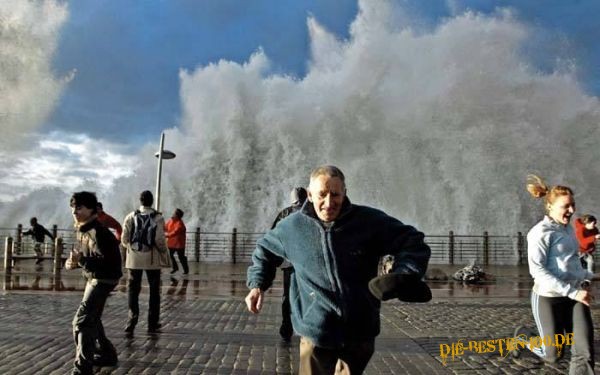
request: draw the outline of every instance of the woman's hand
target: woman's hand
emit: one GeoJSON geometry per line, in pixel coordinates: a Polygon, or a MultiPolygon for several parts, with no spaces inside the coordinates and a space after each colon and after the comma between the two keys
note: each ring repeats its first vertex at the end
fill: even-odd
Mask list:
{"type": "Polygon", "coordinates": [[[593,295],[587,290],[579,290],[575,296],[575,300],[584,304],[589,307],[591,302],[593,301],[593,295]]]}

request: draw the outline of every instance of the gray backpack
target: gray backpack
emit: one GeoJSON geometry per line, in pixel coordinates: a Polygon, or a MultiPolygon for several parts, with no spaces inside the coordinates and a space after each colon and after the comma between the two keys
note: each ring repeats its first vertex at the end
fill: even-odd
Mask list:
{"type": "Polygon", "coordinates": [[[157,212],[153,211],[149,213],[143,213],[136,209],[133,220],[134,225],[130,237],[130,241],[133,250],[140,251],[150,251],[154,248],[156,243],[155,241],[157,226],[155,218],[157,212]]]}

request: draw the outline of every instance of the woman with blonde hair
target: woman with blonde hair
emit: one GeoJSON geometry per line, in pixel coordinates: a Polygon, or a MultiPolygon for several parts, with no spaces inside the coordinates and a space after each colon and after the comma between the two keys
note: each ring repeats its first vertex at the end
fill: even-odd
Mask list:
{"type": "MultiPolygon", "coordinates": [[[[529,342],[530,337],[537,336],[543,339],[548,336],[554,341],[557,334],[573,333],[573,342],[571,348],[570,374],[594,374],[594,365],[593,328],[590,307],[592,296],[590,290],[590,280],[594,275],[582,267],[578,254],[579,245],[573,229],[569,222],[575,211],[575,203],[572,190],[565,186],[556,186],[549,188],[538,176],[528,175],[527,189],[534,198],[544,198],[546,213],[543,219],[532,228],[527,235],[529,272],[535,280],[531,296],[532,310],[538,331],[538,335],[532,335],[531,331],[524,327],[518,327],[515,332],[517,339],[529,342]]],[[[559,360],[563,352],[556,346],[543,344],[539,347],[531,348],[532,352],[546,361],[553,363],[559,360]]],[[[517,350],[513,355],[518,356],[517,350]]]]}

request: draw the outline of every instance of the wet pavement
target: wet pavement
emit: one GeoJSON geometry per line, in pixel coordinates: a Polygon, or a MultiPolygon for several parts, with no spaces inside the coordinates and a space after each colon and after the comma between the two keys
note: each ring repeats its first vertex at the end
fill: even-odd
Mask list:
{"type": "MultiPolygon", "coordinates": [[[[121,374],[292,374],[298,372],[298,337],[288,344],[281,341],[278,335],[280,316],[281,274],[268,294],[262,312],[258,315],[249,314],[244,306],[246,265],[191,263],[191,274],[185,277],[179,273],[173,275],[163,270],[161,292],[161,312],[162,332],[154,334],[146,333],[146,322],[141,318],[133,338],[126,337],[123,330],[127,316],[127,298],[124,278],[109,299],[103,317],[107,334],[119,352],[119,365],[113,369],[105,369],[104,373],[121,374]]],[[[435,299],[428,304],[408,304],[395,301],[384,303],[382,309],[382,332],[376,342],[376,351],[366,370],[366,374],[510,374],[567,373],[567,357],[551,367],[545,366],[533,356],[525,353],[517,360],[498,352],[484,353],[469,352],[443,360],[440,356],[440,345],[511,337],[517,324],[534,325],[528,300],[531,283],[526,267],[505,266],[485,268],[496,277],[485,285],[472,286],[453,281],[429,282],[435,299]]],[[[84,285],[79,271],[63,271],[60,278],[53,277],[50,260],[36,267],[32,261],[19,261],[11,276],[2,275],[3,284],[0,301],[0,374],[68,374],[75,354],[71,334],[71,319],[80,301],[84,285]]],[[[147,289],[144,281],[140,303],[142,313],[147,310],[147,289]]],[[[448,275],[462,266],[431,266],[448,275]]],[[[600,321],[600,308],[593,307],[593,315],[596,322],[600,321]]],[[[600,341],[596,339],[596,353],[600,353],[600,341]]],[[[600,332],[595,328],[595,337],[600,339],[600,332]]]]}

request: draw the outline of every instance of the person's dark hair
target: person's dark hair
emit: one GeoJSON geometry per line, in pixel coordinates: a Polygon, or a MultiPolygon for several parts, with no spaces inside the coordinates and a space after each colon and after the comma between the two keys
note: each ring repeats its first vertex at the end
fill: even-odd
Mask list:
{"type": "Polygon", "coordinates": [[[597,222],[596,218],[592,215],[588,214],[581,216],[581,221],[585,224],[595,223],[597,222]]]}
{"type": "Polygon", "coordinates": [[[177,208],[176,207],[175,214],[176,216],[181,219],[183,217],[184,213],[181,209],[177,208]]]}
{"type": "Polygon", "coordinates": [[[147,207],[151,207],[153,203],[153,195],[150,191],[146,190],[140,194],[140,202],[143,206],[147,207]]]}
{"type": "Polygon", "coordinates": [[[35,225],[37,223],[37,219],[36,217],[32,217],[30,220],[30,225],[35,225]]]}
{"type": "Polygon", "coordinates": [[[86,191],[80,191],[82,192],[77,192],[73,194],[70,200],[70,206],[72,207],[83,206],[89,209],[93,209],[93,213],[97,213],[97,206],[98,202],[95,193],[86,191]]]}
{"type": "Polygon", "coordinates": [[[291,191],[290,196],[290,200],[292,205],[303,205],[307,198],[307,192],[305,188],[303,187],[296,187],[291,191]]]}
{"type": "Polygon", "coordinates": [[[99,209],[103,209],[103,205],[102,202],[97,202],[96,208],[97,207],[99,209]]]}

